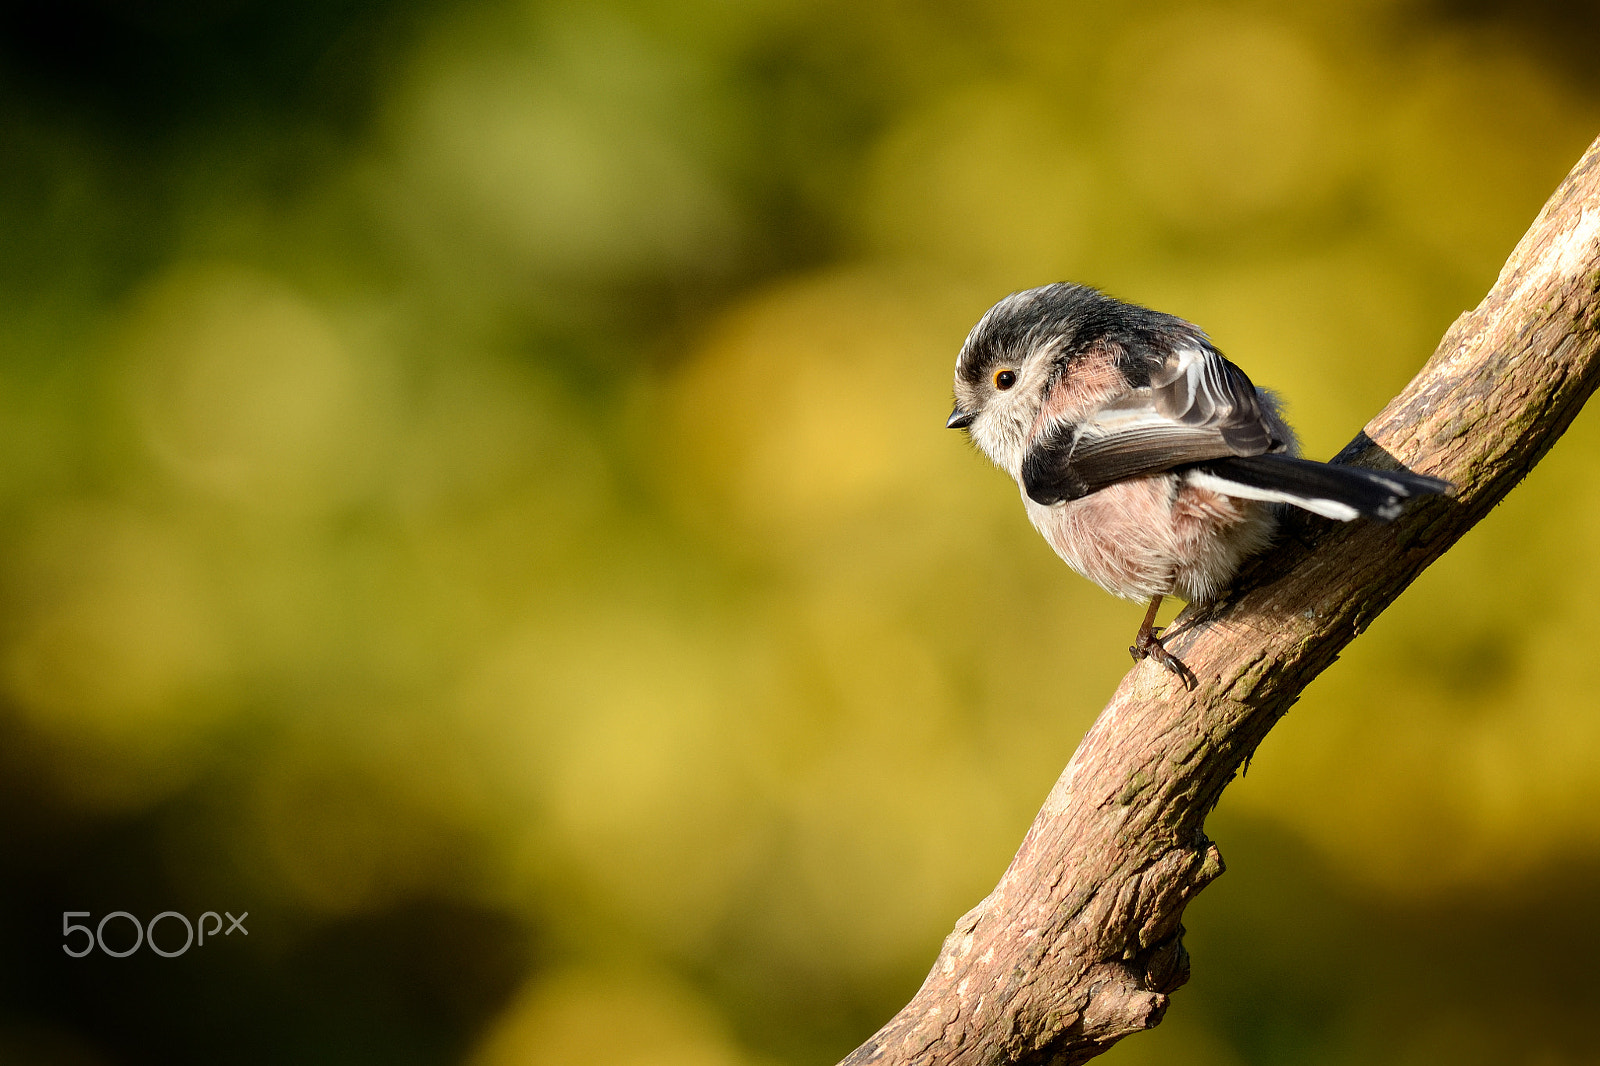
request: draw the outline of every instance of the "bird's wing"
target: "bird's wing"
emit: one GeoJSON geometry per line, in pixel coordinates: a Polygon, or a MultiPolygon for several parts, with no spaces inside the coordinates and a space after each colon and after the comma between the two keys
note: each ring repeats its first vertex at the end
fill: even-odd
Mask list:
{"type": "Polygon", "coordinates": [[[1210,346],[1198,342],[1171,347],[1151,373],[1149,387],[1130,388],[1074,422],[1059,421],[1044,425],[1030,444],[1022,466],[1023,486],[1029,497],[1044,505],[1079,498],[1117,482],[1212,459],[1263,454],[1279,446],[1256,390],[1246,375],[1210,346]]]}

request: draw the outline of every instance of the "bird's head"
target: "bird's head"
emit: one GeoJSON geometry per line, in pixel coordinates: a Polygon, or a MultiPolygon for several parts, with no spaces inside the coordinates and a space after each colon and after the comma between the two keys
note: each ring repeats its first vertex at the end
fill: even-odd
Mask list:
{"type": "Polygon", "coordinates": [[[1009,295],[985,313],[968,336],[957,358],[954,386],[955,404],[946,427],[966,430],[974,442],[997,465],[1015,475],[1020,469],[1027,443],[1050,387],[1066,372],[1071,355],[1085,343],[1108,330],[1107,315],[1121,305],[1087,286],[1060,283],[1009,295]]]}

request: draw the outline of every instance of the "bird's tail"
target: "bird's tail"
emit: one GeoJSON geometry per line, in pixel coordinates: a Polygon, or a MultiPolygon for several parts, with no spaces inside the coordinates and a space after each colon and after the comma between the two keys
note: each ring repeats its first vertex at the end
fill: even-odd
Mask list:
{"type": "Polygon", "coordinates": [[[1276,454],[1267,454],[1210,461],[1194,469],[1190,476],[1191,483],[1232,497],[1286,503],[1335,520],[1349,521],[1361,516],[1388,522],[1398,516],[1408,498],[1453,492],[1454,486],[1448,481],[1404,471],[1383,471],[1350,466],[1338,466],[1276,454]]]}

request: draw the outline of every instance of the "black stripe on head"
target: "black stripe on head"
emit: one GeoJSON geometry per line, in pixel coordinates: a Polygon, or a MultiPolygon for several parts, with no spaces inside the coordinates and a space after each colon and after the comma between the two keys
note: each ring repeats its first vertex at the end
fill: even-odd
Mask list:
{"type": "Polygon", "coordinates": [[[1069,358],[1095,341],[1115,342],[1125,354],[1125,368],[1134,386],[1148,385],[1150,371],[1164,363],[1167,352],[1180,343],[1207,343],[1202,331],[1181,319],[1109,297],[1092,288],[1074,283],[1058,283],[1009,295],[987,311],[968,336],[958,358],[956,377],[976,387],[1002,366],[1018,366],[1039,347],[1050,346],[1069,358]]]}

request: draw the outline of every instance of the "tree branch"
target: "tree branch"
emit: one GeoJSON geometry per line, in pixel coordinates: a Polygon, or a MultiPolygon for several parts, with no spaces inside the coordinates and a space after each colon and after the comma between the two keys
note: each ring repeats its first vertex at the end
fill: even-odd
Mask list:
{"type": "Polygon", "coordinates": [[[1508,493],[1560,437],[1600,381],[1600,143],[1597,139],[1547,203],[1480,306],[1455,321],[1422,371],[1334,461],[1375,466],[1404,465],[1457,483],[1458,498],[1424,500],[1391,525],[1293,519],[1276,549],[1249,565],[1224,603],[1180,615],[1169,644],[1200,678],[1193,693],[1148,660],[1132,669],[1084,738],[994,891],[957,923],[921,989],[903,1010],[845,1060],[845,1064],[1081,1063],[1128,1034],[1155,1026],[1190,971],[1179,919],[1189,900],[1224,869],[1202,826],[1223,789],[1307,684],[1415,578],[1508,493]]]}

